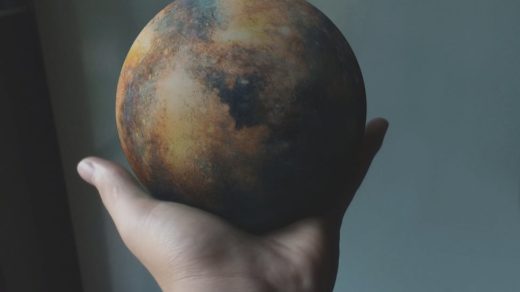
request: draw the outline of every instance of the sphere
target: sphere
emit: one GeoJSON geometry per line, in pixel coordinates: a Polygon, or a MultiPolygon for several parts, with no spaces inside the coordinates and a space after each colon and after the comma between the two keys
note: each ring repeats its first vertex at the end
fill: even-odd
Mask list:
{"type": "Polygon", "coordinates": [[[356,164],[357,153],[364,130],[366,106],[363,79],[356,59],[347,41],[331,21],[315,7],[303,0],[177,0],[158,13],[139,34],[126,57],[119,80],[116,101],[116,121],[122,148],[135,174],[152,195],[163,200],[179,202],[211,212],[237,226],[253,232],[264,232],[284,226],[302,218],[327,212],[337,200],[356,164]]]}

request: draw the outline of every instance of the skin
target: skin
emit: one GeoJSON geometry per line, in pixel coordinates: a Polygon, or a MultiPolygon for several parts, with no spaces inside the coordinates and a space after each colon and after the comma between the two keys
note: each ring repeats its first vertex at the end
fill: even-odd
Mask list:
{"type": "Polygon", "coordinates": [[[367,123],[362,150],[359,155],[359,167],[356,177],[345,179],[353,182],[349,190],[341,195],[342,203],[325,215],[319,217],[305,218],[286,227],[261,236],[249,234],[233,227],[218,217],[203,211],[177,203],[158,201],[142,190],[131,175],[120,166],[112,162],[94,157],[85,158],[78,165],[78,172],[85,181],[96,187],[106,208],[110,214],[124,243],[150,272],[164,291],[179,291],[202,292],[210,291],[291,292],[324,292],[333,290],[338,267],[340,228],[345,211],[366,174],[371,163],[382,144],[388,125],[386,119],[378,118],[367,123]]]}

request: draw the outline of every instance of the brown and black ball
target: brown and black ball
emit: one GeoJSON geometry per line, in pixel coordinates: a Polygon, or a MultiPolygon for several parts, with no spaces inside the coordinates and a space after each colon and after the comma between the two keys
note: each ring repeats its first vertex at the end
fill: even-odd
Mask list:
{"type": "Polygon", "coordinates": [[[363,79],[356,59],[347,41],[331,21],[317,9],[304,0],[177,0],[165,8],[146,25],[133,44],[123,66],[118,86],[116,102],[116,120],[122,147],[136,175],[156,198],[191,205],[216,214],[236,225],[251,231],[260,232],[280,227],[304,217],[326,212],[346,183],[347,175],[353,168],[364,129],[366,107],[363,79]]]}

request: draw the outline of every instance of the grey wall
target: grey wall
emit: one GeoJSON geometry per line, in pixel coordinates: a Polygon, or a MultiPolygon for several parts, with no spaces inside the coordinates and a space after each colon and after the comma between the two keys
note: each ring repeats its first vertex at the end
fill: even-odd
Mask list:
{"type": "MultiPolygon", "coordinates": [[[[315,4],[334,20],[348,38],[359,59],[366,81],[370,117],[382,115],[389,118],[391,126],[386,143],[346,216],[343,229],[341,264],[336,291],[520,291],[520,114],[520,37],[520,3],[516,0],[448,0],[428,1],[406,0],[313,0],[315,4]]],[[[83,155],[94,154],[124,161],[118,145],[114,121],[114,94],[120,67],[132,40],[149,19],[169,1],[119,0],[42,0],[36,2],[49,80],[79,253],[85,291],[153,291],[158,290],[149,275],[124,248],[93,190],[81,183],[75,172],[75,164],[83,155]]]]}
{"type": "Polygon", "coordinates": [[[520,1],[448,0],[427,1],[407,0],[386,1],[358,0],[335,5],[330,1],[319,3],[340,26],[348,37],[358,55],[366,79],[369,102],[369,116],[384,115],[392,121],[387,142],[363,186],[348,212],[343,230],[341,272],[336,291],[520,291],[520,32],[520,1]]]}

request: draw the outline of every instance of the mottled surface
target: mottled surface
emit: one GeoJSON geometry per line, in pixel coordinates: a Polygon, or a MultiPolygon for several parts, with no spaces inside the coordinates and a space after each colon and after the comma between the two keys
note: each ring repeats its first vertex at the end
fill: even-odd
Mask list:
{"type": "Polygon", "coordinates": [[[260,231],[286,224],[295,219],[321,210],[336,196],[345,179],[364,128],[365,116],[365,93],[361,74],[353,53],[338,29],[320,12],[305,1],[295,0],[178,0],[165,8],[143,29],[128,54],[119,81],[116,105],[117,124],[123,149],[133,169],[143,184],[158,198],[182,202],[216,213],[247,229],[260,231]]]}

